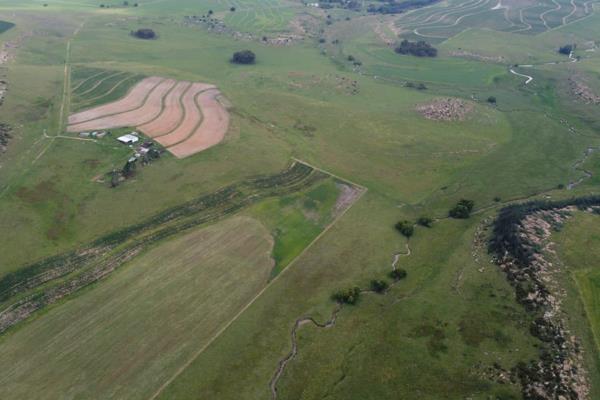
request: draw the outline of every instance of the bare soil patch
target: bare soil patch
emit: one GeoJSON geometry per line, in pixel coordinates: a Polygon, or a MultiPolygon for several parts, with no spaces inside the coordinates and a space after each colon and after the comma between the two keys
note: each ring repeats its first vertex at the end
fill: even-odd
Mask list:
{"type": "Polygon", "coordinates": [[[456,98],[440,98],[426,104],[420,105],[415,109],[426,118],[431,120],[446,121],[461,121],[466,119],[467,115],[472,112],[474,107],[473,104],[456,98]]]}
{"type": "Polygon", "coordinates": [[[159,118],[138,127],[140,130],[149,136],[152,137],[169,132],[176,128],[184,116],[183,110],[180,106],[181,97],[190,87],[192,83],[186,82],[179,82],[171,92],[165,97],[164,111],[159,118]]]}
{"type": "Polygon", "coordinates": [[[229,125],[229,114],[225,108],[218,100],[220,93],[218,90],[209,90],[202,93],[198,96],[198,105],[202,111],[204,118],[199,126],[187,140],[167,149],[178,158],[183,158],[201,151],[213,146],[217,144],[223,140],[229,125]]]}
{"type": "Polygon", "coordinates": [[[125,112],[107,116],[68,126],[68,131],[79,131],[107,129],[126,126],[137,126],[143,124],[156,118],[160,115],[163,109],[162,104],[163,99],[174,86],[177,81],[169,79],[161,82],[152,90],[141,107],[125,112]]]}
{"type": "Polygon", "coordinates": [[[166,147],[172,146],[187,139],[202,120],[202,112],[198,107],[196,100],[197,96],[203,91],[209,89],[213,89],[214,86],[201,83],[194,83],[191,88],[187,91],[182,100],[184,116],[182,121],[174,130],[163,132],[161,136],[156,139],[160,144],[166,147]]]}

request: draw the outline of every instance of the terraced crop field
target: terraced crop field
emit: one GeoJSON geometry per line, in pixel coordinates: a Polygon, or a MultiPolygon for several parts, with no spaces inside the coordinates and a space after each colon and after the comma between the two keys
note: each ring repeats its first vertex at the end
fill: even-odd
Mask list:
{"type": "MultiPolygon", "coordinates": [[[[151,77],[142,80],[135,84],[125,96],[113,102],[72,114],[69,118],[68,132],[77,132],[99,130],[123,127],[134,127],[157,141],[178,158],[182,158],[198,153],[223,141],[229,125],[229,115],[220,98],[221,94],[214,85],[151,77]]],[[[87,104],[100,102],[116,96],[115,91],[120,95],[124,90],[116,90],[120,84],[138,81],[137,77],[121,73],[99,72],[76,84],[74,91],[76,99],[87,95],[87,104]]]]}
{"type": "Polygon", "coordinates": [[[258,1],[238,0],[230,1],[232,7],[235,7],[235,12],[231,12],[227,13],[224,19],[225,24],[232,28],[242,32],[259,33],[275,33],[288,31],[290,27],[289,24],[295,16],[296,12],[300,7],[297,3],[286,0],[262,0],[258,1]]]}
{"type": "Polygon", "coordinates": [[[77,68],[72,74],[72,79],[71,88],[72,92],[71,103],[71,109],[74,111],[90,108],[100,104],[111,102],[122,97],[137,83],[145,77],[142,75],[118,71],[113,71],[89,68],[77,68]]]}
{"type": "Polygon", "coordinates": [[[483,28],[522,34],[536,34],[555,29],[590,15],[592,10],[592,2],[581,0],[545,0],[541,3],[528,1],[522,2],[502,0],[470,0],[466,1],[453,1],[422,8],[400,15],[395,21],[395,27],[404,37],[424,40],[440,41],[454,36],[469,28],[483,28]]]}

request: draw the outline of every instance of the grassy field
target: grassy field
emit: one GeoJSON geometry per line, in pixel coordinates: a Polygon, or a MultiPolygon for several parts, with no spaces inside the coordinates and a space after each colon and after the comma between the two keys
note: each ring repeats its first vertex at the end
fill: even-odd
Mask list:
{"type": "Polygon", "coordinates": [[[592,387],[592,399],[600,393],[600,365],[598,361],[600,357],[600,321],[598,317],[598,310],[600,298],[600,277],[597,266],[598,255],[597,244],[600,239],[600,232],[598,228],[598,216],[590,213],[575,212],[573,216],[558,233],[553,234],[552,239],[556,244],[558,261],[563,268],[561,282],[566,295],[563,301],[569,327],[581,341],[584,349],[583,355],[589,369],[589,377],[592,387]]]}
{"type": "Polygon", "coordinates": [[[559,256],[569,270],[576,283],[582,301],[585,307],[586,315],[594,337],[598,352],[600,352],[600,271],[598,267],[598,244],[600,240],[600,231],[598,227],[599,217],[591,214],[578,213],[574,220],[567,223],[565,229],[558,234],[556,239],[559,250],[559,256]]]}
{"type": "Polygon", "coordinates": [[[70,104],[72,112],[117,100],[126,95],[129,90],[144,77],[143,75],[118,71],[103,70],[95,68],[75,68],[72,75],[71,87],[72,91],[70,104]]]}
{"type": "MultiPolygon", "coordinates": [[[[77,249],[111,232],[140,223],[163,211],[253,177],[278,173],[296,157],[369,189],[333,226],[341,182],[330,178],[297,193],[268,196],[234,216],[156,244],[104,280],[45,310],[0,338],[0,358],[8,367],[0,375],[2,398],[151,398],[266,398],[278,362],[291,350],[290,332],[297,318],[311,315],[320,322],[329,319],[335,306],[330,297],[335,290],[356,285],[367,289],[370,279],[387,279],[395,253],[406,251],[407,242],[394,229],[395,222],[424,215],[439,218],[431,229],[418,227],[408,243],[411,255],[398,257],[409,276],[384,295],[365,294],[355,307],[342,307],[335,326],[326,330],[304,325],[298,332],[298,356],[288,366],[277,386],[281,398],[394,399],[520,398],[517,384],[498,384],[490,370],[496,363],[506,369],[539,356],[526,313],[514,300],[514,293],[473,236],[503,202],[535,196],[556,198],[596,193],[600,167],[595,153],[581,165],[594,175],[572,190],[558,189],[584,173],[575,167],[587,148],[600,146],[597,109],[574,98],[567,79],[580,73],[595,85],[600,69],[598,53],[582,50],[597,38],[600,16],[586,13],[580,0],[572,16],[549,1],[524,12],[491,10],[497,2],[451,1],[403,14],[386,31],[405,26],[406,38],[426,33],[441,52],[435,60],[397,55],[375,31],[380,17],[340,10],[314,10],[315,29],[291,46],[268,46],[259,37],[283,33],[306,8],[300,3],[270,0],[241,1],[139,0],[139,7],[99,8],[97,0],[22,1],[8,0],[0,3],[0,19],[16,23],[0,41],[25,37],[5,70],[10,89],[0,112],[0,120],[14,126],[14,137],[0,159],[0,278],[40,259],[77,249]],[[181,161],[167,154],[158,161],[139,169],[135,178],[111,190],[93,179],[123,165],[132,150],[107,137],[95,142],[70,139],[61,122],[61,106],[75,110],[120,98],[140,77],[153,75],[216,84],[231,104],[231,128],[222,144],[181,161]],[[464,120],[446,122],[426,119],[415,108],[441,97],[458,97],[474,106],[464,120]],[[527,85],[509,72],[510,65],[561,60],[556,47],[577,42],[582,62],[534,66],[526,70],[535,79],[527,85]],[[231,28],[257,36],[257,41],[184,25],[184,15],[205,15],[209,10],[231,28]],[[474,199],[477,214],[463,222],[444,218],[459,198],[474,199]],[[243,67],[229,63],[232,53],[244,48],[256,52],[257,64],[243,67]],[[156,30],[159,39],[143,42],[128,33],[143,26],[156,30]],[[406,81],[426,84],[426,91],[403,86],[406,81]],[[210,338],[231,321],[230,325],[203,349],[210,338]],[[474,57],[452,55],[459,51],[474,53],[474,57]],[[485,101],[490,95],[498,98],[495,106],[485,101]]],[[[591,301],[594,276],[580,281],[591,301]]],[[[572,319],[587,324],[576,311],[572,319]]]]}
{"type": "Polygon", "coordinates": [[[19,330],[1,340],[0,345],[3,363],[12,365],[10,374],[2,374],[1,397],[7,399],[30,397],[60,398],[67,394],[74,398],[146,398],[188,358],[205,344],[249,301],[266,285],[273,263],[271,255],[273,240],[261,222],[245,217],[235,217],[207,228],[196,230],[160,245],[140,257],[103,283],[61,306],[45,313],[19,330]]]}

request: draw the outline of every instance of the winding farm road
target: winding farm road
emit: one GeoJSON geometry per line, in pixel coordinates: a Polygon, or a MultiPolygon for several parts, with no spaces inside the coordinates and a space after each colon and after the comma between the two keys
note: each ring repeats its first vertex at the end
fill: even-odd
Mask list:
{"type": "Polygon", "coordinates": [[[525,85],[529,84],[534,78],[531,76],[519,73],[515,71],[512,68],[508,70],[515,75],[526,78],[525,85]]]}

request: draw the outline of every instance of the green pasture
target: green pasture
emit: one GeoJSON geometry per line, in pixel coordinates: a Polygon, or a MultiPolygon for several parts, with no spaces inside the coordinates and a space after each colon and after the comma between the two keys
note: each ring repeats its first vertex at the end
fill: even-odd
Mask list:
{"type": "Polygon", "coordinates": [[[10,373],[2,375],[1,396],[6,399],[30,397],[61,398],[67,393],[74,398],[147,398],[194,353],[200,349],[266,285],[273,263],[270,256],[273,242],[268,232],[260,222],[246,217],[234,217],[224,222],[188,233],[164,243],[136,259],[102,283],[94,286],[74,299],[46,312],[17,331],[1,339],[0,345],[3,362],[11,365],[10,373]]]}
{"type": "Polygon", "coordinates": [[[143,75],[120,71],[103,70],[83,67],[81,72],[76,68],[73,74],[77,78],[72,80],[71,87],[72,91],[71,100],[71,110],[76,111],[83,108],[87,108],[117,100],[125,96],[130,89],[144,77],[143,75]]]}
{"type": "Polygon", "coordinates": [[[570,315],[571,328],[576,331],[583,342],[585,358],[591,370],[591,379],[593,387],[596,393],[600,390],[598,359],[600,352],[600,320],[599,316],[600,302],[600,273],[598,268],[600,232],[598,225],[600,217],[590,213],[576,212],[572,219],[567,222],[561,231],[553,235],[553,240],[557,243],[558,256],[565,273],[565,283],[567,296],[566,307],[570,315]],[[584,319],[574,317],[579,313],[583,314],[584,319]]]}
{"type": "Polygon", "coordinates": [[[296,2],[285,0],[260,0],[256,1],[244,0],[236,0],[230,2],[232,7],[236,7],[234,12],[227,10],[223,20],[228,27],[243,32],[248,32],[260,34],[264,34],[289,31],[289,25],[302,5],[296,2]]]}
{"type": "MultiPolygon", "coordinates": [[[[97,0],[18,1],[8,0],[0,4],[0,20],[14,13],[16,26],[5,35],[28,31],[38,32],[23,43],[5,73],[11,89],[0,109],[0,120],[16,127],[8,151],[0,156],[0,277],[48,256],[79,248],[103,235],[134,224],[160,212],[239,181],[282,170],[295,157],[367,187],[367,192],[335,225],[332,210],[340,193],[339,183],[331,177],[305,192],[263,200],[231,218],[161,243],[100,282],[37,315],[0,338],[0,359],[8,366],[0,376],[2,398],[148,398],[162,385],[172,379],[159,398],[268,398],[270,381],[279,361],[290,351],[290,333],[296,319],[308,315],[325,322],[335,307],[329,296],[336,290],[356,285],[367,289],[370,279],[387,279],[394,253],[406,251],[406,240],[393,229],[396,221],[425,215],[442,218],[430,229],[418,227],[409,242],[412,255],[398,259],[409,275],[385,295],[365,294],[356,306],[342,308],[335,327],[325,330],[306,325],[299,330],[299,356],[290,363],[278,385],[281,398],[386,399],[520,398],[518,385],[498,383],[481,372],[497,363],[505,370],[539,355],[528,329],[529,317],[514,300],[514,290],[473,240],[477,226],[509,200],[548,196],[563,197],[596,192],[600,169],[596,155],[584,163],[595,175],[571,192],[557,188],[583,173],[573,168],[587,147],[599,145],[597,110],[574,102],[565,83],[573,71],[594,77],[600,70],[595,53],[579,63],[531,68],[535,80],[528,85],[508,72],[508,64],[553,61],[557,45],[594,40],[596,15],[539,35],[507,33],[509,24],[498,10],[462,19],[460,24],[440,30],[451,39],[439,42],[440,55],[434,60],[398,55],[375,35],[372,17],[337,18],[330,26],[316,10],[323,27],[296,45],[277,47],[182,25],[183,15],[203,15],[210,9],[234,29],[266,37],[284,31],[305,6],[281,0],[230,1],[139,0],[139,7],[99,9],[97,0]],[[132,152],[109,136],[95,142],[76,140],[59,123],[67,42],[70,41],[70,111],[118,99],[141,77],[153,75],[216,84],[230,104],[231,127],[223,143],[181,161],[169,155],[138,169],[136,177],[113,189],[93,179],[123,165],[132,152]],[[441,97],[458,97],[474,106],[463,121],[435,121],[424,118],[415,108],[441,97]],[[464,221],[446,219],[448,209],[461,198],[474,199],[476,210],[490,209],[464,221]],[[256,52],[256,65],[231,65],[232,52],[245,49],[256,52]],[[450,56],[457,50],[505,58],[501,63],[450,56]],[[148,41],[132,38],[130,31],[144,27],[155,29],[159,39],[148,41]],[[270,285],[236,320],[232,319],[269,281],[270,285]],[[403,87],[406,81],[426,84],[426,91],[403,87]],[[203,350],[203,346],[231,320],[232,324],[203,350]],[[362,64],[356,67],[347,58],[351,55],[362,64]],[[489,95],[498,98],[495,106],[486,101],[489,95]],[[501,32],[480,29],[490,24],[501,32]],[[564,121],[578,128],[573,134],[564,121]]],[[[397,25],[417,24],[446,12],[438,6],[400,15],[397,25]]],[[[593,302],[595,277],[577,280],[593,302]]],[[[439,23],[449,25],[466,10],[459,10],[439,23]]],[[[526,14],[530,18],[554,6],[545,5],[526,14]]],[[[552,28],[564,14],[548,13],[552,28]]],[[[573,319],[581,325],[587,321],[574,312],[573,319]]]]}

